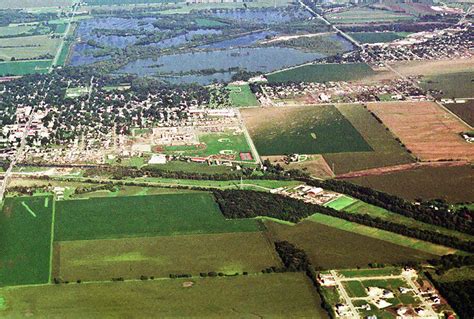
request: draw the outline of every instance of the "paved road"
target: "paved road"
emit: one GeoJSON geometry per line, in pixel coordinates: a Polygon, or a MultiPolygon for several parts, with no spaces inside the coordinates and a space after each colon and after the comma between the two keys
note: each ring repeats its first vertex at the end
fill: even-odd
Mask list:
{"type": "Polygon", "coordinates": [[[49,69],[49,72],[53,72],[52,71],[57,64],[58,61],[64,46],[65,41],[70,31],[71,25],[76,12],[77,6],[74,5],[78,2],[73,3],[73,8],[72,13],[69,19],[67,27],[65,31],[62,36],[61,40],[62,40],[54,58],[49,69]]]}
{"type": "Polygon", "coordinates": [[[338,287],[338,291],[340,292],[340,296],[344,299],[346,305],[347,304],[348,305],[351,311],[354,316],[351,316],[351,318],[360,318],[360,317],[356,308],[353,304],[342,283],[341,279],[338,275],[336,271],[332,270],[330,272],[333,277],[334,277],[336,284],[338,287]]]}

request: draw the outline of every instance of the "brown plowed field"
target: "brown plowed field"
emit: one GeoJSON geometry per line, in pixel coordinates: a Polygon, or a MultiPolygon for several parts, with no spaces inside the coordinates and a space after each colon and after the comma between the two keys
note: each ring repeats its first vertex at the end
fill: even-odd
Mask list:
{"type": "Polygon", "coordinates": [[[474,144],[467,143],[459,134],[470,129],[434,102],[412,102],[414,103],[400,102],[389,103],[372,103],[368,105],[368,108],[375,113],[394,134],[399,137],[409,150],[422,161],[453,160],[463,160],[474,161],[474,144]]]}

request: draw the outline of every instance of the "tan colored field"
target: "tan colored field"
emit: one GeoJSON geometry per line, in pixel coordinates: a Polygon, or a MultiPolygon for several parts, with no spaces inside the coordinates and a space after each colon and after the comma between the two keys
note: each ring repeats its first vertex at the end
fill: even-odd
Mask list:
{"type": "Polygon", "coordinates": [[[0,311],[0,318],[66,318],[70,319],[123,318],[239,318],[327,318],[321,307],[319,296],[306,275],[302,273],[287,273],[283,274],[275,274],[214,278],[170,279],[147,281],[88,283],[4,288],[0,290],[0,296],[4,299],[6,308],[0,311]],[[183,282],[193,281],[192,287],[184,287],[183,282]]]}
{"type": "Polygon", "coordinates": [[[388,103],[372,103],[368,105],[369,109],[374,112],[395,135],[399,137],[409,150],[422,161],[453,160],[463,160],[474,161],[474,144],[468,143],[458,134],[470,129],[439,106],[433,102],[414,102],[412,103],[398,102],[388,103]]]}
{"type": "Polygon", "coordinates": [[[298,169],[306,172],[310,174],[311,176],[319,178],[330,178],[334,177],[334,174],[322,155],[311,155],[308,160],[296,163],[292,163],[286,164],[283,156],[266,156],[261,159],[266,159],[275,164],[279,164],[283,167],[288,170],[294,169],[298,169]]]}
{"type": "Polygon", "coordinates": [[[474,71],[474,57],[468,59],[443,60],[429,61],[407,61],[394,63],[392,67],[399,72],[404,75],[424,75],[424,76],[441,74],[446,73],[450,73],[463,72],[474,71]]]}
{"type": "Polygon", "coordinates": [[[167,277],[171,274],[188,274],[197,275],[201,272],[208,272],[212,271],[232,274],[236,272],[258,272],[270,266],[280,266],[281,262],[265,237],[259,233],[236,233],[170,236],[101,240],[70,241],[57,243],[55,253],[54,276],[67,280],[74,281],[79,279],[87,281],[104,280],[119,277],[137,279],[142,275],[158,277],[167,277]]]}

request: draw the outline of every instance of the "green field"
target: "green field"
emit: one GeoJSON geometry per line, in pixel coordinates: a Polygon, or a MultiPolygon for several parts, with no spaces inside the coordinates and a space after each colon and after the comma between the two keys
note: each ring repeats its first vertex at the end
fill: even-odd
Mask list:
{"type": "Polygon", "coordinates": [[[86,281],[108,280],[120,277],[128,279],[137,279],[142,275],[158,277],[167,277],[171,274],[191,274],[198,277],[201,272],[221,272],[228,274],[241,273],[245,271],[251,273],[258,273],[263,269],[273,266],[280,267],[281,261],[268,241],[261,232],[245,233],[208,234],[117,239],[76,241],[69,241],[56,243],[55,251],[57,256],[53,273],[54,277],[72,281],[79,279],[86,281]]]}
{"type": "Polygon", "coordinates": [[[14,36],[16,35],[28,33],[30,30],[34,29],[34,26],[30,25],[11,25],[7,26],[4,26],[0,27],[0,37],[5,37],[14,36]]]}
{"type": "Polygon", "coordinates": [[[0,9],[10,9],[15,8],[22,9],[29,8],[52,7],[60,7],[69,6],[75,1],[71,0],[20,0],[16,1],[0,1],[0,9]]]}
{"type": "Polygon", "coordinates": [[[357,23],[366,23],[385,22],[403,20],[413,19],[413,17],[409,15],[403,13],[399,13],[386,10],[379,10],[367,8],[355,7],[357,8],[351,8],[348,10],[330,14],[325,17],[331,22],[336,24],[357,23]]]}
{"type": "Polygon", "coordinates": [[[51,64],[51,60],[42,60],[40,61],[26,61],[4,62],[0,62],[0,76],[11,75],[24,75],[28,74],[39,73],[44,74],[48,72],[51,64]]]}
{"type": "Polygon", "coordinates": [[[418,198],[425,200],[435,199],[440,198],[452,203],[472,201],[474,197],[474,189],[472,186],[474,182],[474,169],[469,165],[464,166],[450,167],[425,167],[404,171],[381,175],[377,175],[352,178],[348,180],[353,183],[368,187],[401,197],[410,201],[416,200],[418,198]]]}
{"type": "Polygon", "coordinates": [[[358,201],[358,200],[355,199],[344,195],[340,197],[325,204],[324,205],[324,206],[329,207],[336,210],[342,210],[347,207],[358,201]]]}
{"type": "Polygon", "coordinates": [[[392,41],[404,38],[406,35],[402,33],[396,32],[358,32],[354,33],[349,33],[350,36],[356,40],[361,43],[381,43],[392,42],[392,41]]]}
{"type": "Polygon", "coordinates": [[[243,85],[229,85],[226,87],[230,92],[230,99],[233,106],[238,107],[259,106],[260,104],[250,89],[249,84],[243,85]]]}
{"type": "Polygon", "coordinates": [[[444,104],[444,106],[463,120],[468,124],[473,127],[474,127],[474,100],[468,100],[464,103],[450,103],[444,104]]]}
{"type": "Polygon", "coordinates": [[[12,38],[3,38],[0,44],[0,58],[6,61],[10,61],[13,57],[18,60],[23,59],[37,59],[41,56],[49,55],[54,56],[61,40],[57,38],[52,38],[48,35],[36,35],[34,36],[27,36],[12,38]]]}
{"type": "Polygon", "coordinates": [[[317,82],[340,81],[350,81],[357,80],[376,74],[366,63],[351,63],[349,64],[321,64],[307,65],[287,70],[277,72],[267,75],[268,81],[272,83],[285,82],[317,82]]]}
{"type": "Polygon", "coordinates": [[[53,204],[52,197],[42,197],[27,197],[7,198],[4,203],[3,209],[0,218],[0,286],[47,283],[49,279],[50,269],[50,257],[53,214],[53,204]]]}
{"type": "Polygon", "coordinates": [[[434,258],[434,255],[424,251],[414,249],[375,238],[362,232],[348,231],[320,223],[314,222],[307,220],[293,226],[265,220],[265,224],[273,237],[277,240],[286,240],[292,243],[306,252],[315,267],[321,267],[325,269],[365,267],[370,263],[401,263],[411,261],[424,261],[428,259],[434,258]]]}
{"type": "Polygon", "coordinates": [[[193,278],[193,287],[184,288],[182,283],[190,279],[178,280],[141,281],[118,283],[111,282],[84,284],[55,285],[9,289],[0,289],[0,296],[4,298],[7,307],[0,314],[4,318],[22,318],[31,316],[39,318],[68,318],[72,319],[95,318],[104,318],[105,312],[109,318],[136,318],[175,317],[178,313],[180,317],[221,318],[249,318],[253,317],[274,318],[328,318],[320,306],[321,301],[310,281],[303,273],[266,274],[265,275],[199,279],[193,278]]]}
{"type": "Polygon", "coordinates": [[[394,136],[387,130],[385,126],[377,121],[362,105],[350,104],[346,105],[336,105],[339,111],[354,127],[358,131],[374,151],[368,152],[336,153],[324,154],[324,158],[334,170],[336,174],[341,174],[349,172],[379,167],[389,166],[410,163],[414,161],[411,155],[396,141],[394,136]]]}
{"type": "Polygon", "coordinates": [[[365,288],[360,281],[356,280],[352,281],[348,281],[343,283],[343,285],[350,298],[364,297],[368,296],[367,295],[365,288]]]}
{"type": "Polygon", "coordinates": [[[250,148],[243,132],[239,132],[231,130],[224,131],[226,132],[212,133],[203,133],[199,134],[199,139],[200,145],[167,146],[164,147],[164,153],[169,154],[180,154],[190,156],[206,157],[214,155],[223,155],[228,154],[235,160],[240,160],[239,152],[250,152],[250,148]]]}
{"type": "Polygon", "coordinates": [[[85,0],[84,2],[88,5],[129,5],[142,4],[173,3],[180,2],[184,2],[184,0],[85,0]]]}
{"type": "Polygon", "coordinates": [[[279,155],[295,153],[304,154],[314,154],[329,153],[373,151],[361,135],[343,115],[332,105],[319,106],[287,107],[247,109],[241,111],[250,134],[260,155],[279,155]]]}
{"type": "Polygon", "coordinates": [[[437,90],[442,92],[438,94],[433,94],[437,97],[450,98],[461,98],[474,97],[474,71],[467,72],[449,73],[423,77],[420,84],[424,89],[429,90],[437,90]]]}
{"type": "Polygon", "coordinates": [[[205,193],[186,193],[184,194],[169,194],[150,196],[141,196],[106,198],[97,198],[86,200],[75,200],[61,201],[57,203],[55,239],[59,241],[70,240],[81,240],[132,237],[142,237],[166,235],[258,231],[260,225],[254,220],[225,220],[211,194],[205,193]]]}
{"type": "Polygon", "coordinates": [[[399,268],[391,267],[387,267],[385,268],[374,268],[362,269],[342,270],[338,270],[338,273],[344,276],[345,277],[360,277],[379,276],[400,275],[401,273],[401,269],[399,268]]]}
{"type": "Polygon", "coordinates": [[[317,213],[309,217],[308,220],[326,225],[332,227],[366,236],[385,241],[401,246],[417,250],[435,255],[443,255],[457,252],[457,250],[423,241],[409,237],[383,230],[362,225],[337,218],[317,213]]]}

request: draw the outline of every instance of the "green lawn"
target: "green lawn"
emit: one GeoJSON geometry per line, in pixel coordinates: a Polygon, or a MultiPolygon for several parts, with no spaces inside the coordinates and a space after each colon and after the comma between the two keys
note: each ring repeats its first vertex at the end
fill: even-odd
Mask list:
{"type": "Polygon", "coordinates": [[[348,206],[349,206],[358,201],[358,200],[344,195],[340,197],[325,204],[324,205],[324,206],[329,207],[336,210],[342,210],[348,206]]]}
{"type": "Polygon", "coordinates": [[[355,33],[349,33],[350,36],[356,40],[362,43],[379,43],[392,42],[392,41],[404,38],[406,35],[396,32],[357,32],[355,33]]]}
{"type": "Polygon", "coordinates": [[[341,270],[337,272],[345,277],[362,277],[377,276],[398,275],[402,272],[400,268],[391,267],[387,267],[385,268],[378,268],[370,269],[372,268],[364,269],[363,269],[341,270]]]}
{"type": "Polygon", "coordinates": [[[11,75],[22,75],[38,73],[44,74],[48,72],[51,64],[51,60],[42,60],[38,61],[26,61],[4,62],[0,62],[0,76],[11,75]]]}
{"type": "Polygon", "coordinates": [[[99,239],[131,237],[141,237],[167,235],[256,231],[260,229],[259,223],[254,220],[225,220],[211,194],[205,193],[179,193],[148,196],[141,196],[106,198],[97,198],[86,200],[72,200],[57,202],[55,240],[76,240],[99,239]]]}
{"type": "Polygon", "coordinates": [[[4,203],[3,209],[0,217],[0,286],[47,283],[49,279],[51,242],[53,213],[53,204],[52,197],[39,196],[37,197],[25,197],[7,198],[4,203]]]}
{"type": "Polygon", "coordinates": [[[269,82],[273,83],[278,82],[317,82],[340,81],[348,81],[357,80],[375,74],[375,73],[366,63],[351,63],[347,64],[321,64],[307,65],[283,71],[272,73],[267,76],[269,82]]]}
{"type": "Polygon", "coordinates": [[[367,295],[365,288],[360,281],[355,280],[353,281],[343,282],[343,285],[348,294],[351,298],[354,297],[366,297],[367,295]]]}
{"type": "Polygon", "coordinates": [[[230,92],[230,99],[233,106],[237,107],[241,107],[256,106],[260,105],[259,101],[257,100],[255,96],[250,89],[249,84],[243,85],[228,85],[227,88],[230,92]]]}
{"type": "Polygon", "coordinates": [[[399,13],[386,10],[381,10],[366,8],[357,7],[355,8],[351,8],[348,10],[329,14],[327,17],[330,22],[338,24],[351,23],[364,23],[385,22],[401,20],[406,20],[413,19],[413,17],[409,15],[403,13],[399,13]]]}

